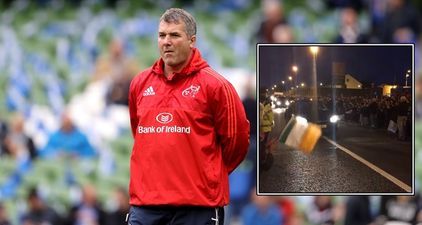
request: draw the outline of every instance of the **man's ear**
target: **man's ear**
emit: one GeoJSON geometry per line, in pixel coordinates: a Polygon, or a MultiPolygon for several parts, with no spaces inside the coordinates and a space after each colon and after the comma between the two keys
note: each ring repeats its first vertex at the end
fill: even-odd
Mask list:
{"type": "Polygon", "coordinates": [[[192,35],[190,38],[190,47],[193,48],[195,47],[196,41],[196,35],[192,35]]]}

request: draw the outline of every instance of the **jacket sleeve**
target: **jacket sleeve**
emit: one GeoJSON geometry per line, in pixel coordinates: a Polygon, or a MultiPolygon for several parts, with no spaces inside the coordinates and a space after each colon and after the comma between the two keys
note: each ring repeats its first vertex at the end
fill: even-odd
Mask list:
{"type": "Polygon", "coordinates": [[[246,117],[245,111],[241,101],[234,88],[226,79],[216,90],[212,95],[213,101],[212,107],[214,114],[215,128],[217,133],[217,137],[222,147],[223,161],[229,173],[230,173],[242,162],[246,155],[249,145],[249,139],[250,129],[249,122],[246,117]]]}
{"type": "Polygon", "coordinates": [[[129,109],[130,123],[133,137],[135,138],[137,126],[139,121],[138,122],[137,109],[137,94],[138,92],[136,86],[136,76],[131,82],[129,90],[128,99],[129,109]]]}
{"type": "Polygon", "coordinates": [[[274,127],[274,117],[272,109],[270,104],[266,106],[267,110],[266,108],[268,115],[269,123],[271,127],[274,127]]]}

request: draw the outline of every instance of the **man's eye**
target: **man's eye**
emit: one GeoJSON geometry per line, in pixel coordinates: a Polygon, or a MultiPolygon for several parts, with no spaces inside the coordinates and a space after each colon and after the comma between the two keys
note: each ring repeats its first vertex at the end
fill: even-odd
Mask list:
{"type": "Polygon", "coordinates": [[[161,38],[163,38],[167,35],[163,34],[159,34],[160,39],[161,38]]]}

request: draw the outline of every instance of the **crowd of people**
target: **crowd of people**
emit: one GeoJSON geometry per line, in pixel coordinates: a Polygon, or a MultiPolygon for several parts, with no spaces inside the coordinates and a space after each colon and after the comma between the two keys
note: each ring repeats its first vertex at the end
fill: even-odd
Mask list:
{"type": "Polygon", "coordinates": [[[0,121],[0,157],[7,155],[11,156],[11,158],[20,159],[26,158],[33,159],[37,157],[38,153],[36,149],[33,141],[31,137],[24,133],[24,119],[22,115],[17,113],[10,118],[10,123],[8,124],[4,121],[0,121]]]}
{"type": "Polygon", "coordinates": [[[23,117],[20,113],[15,113],[9,123],[1,122],[0,149],[0,156],[6,156],[18,161],[34,160],[38,157],[50,158],[54,158],[60,155],[67,154],[76,157],[88,158],[97,155],[96,151],[89,142],[87,136],[76,127],[68,113],[63,113],[61,117],[61,123],[60,127],[49,135],[46,145],[38,149],[35,145],[33,139],[24,129],[24,123],[25,121],[23,117]]]}
{"type": "MultiPolygon", "coordinates": [[[[338,18],[339,23],[334,36],[329,42],[336,43],[405,43],[418,41],[422,30],[422,25],[421,14],[416,7],[414,1],[406,0],[378,0],[372,1],[354,0],[336,1],[325,1],[326,5],[326,9],[334,9],[338,11],[338,18]],[[361,14],[367,14],[369,21],[360,21],[361,14]]],[[[262,4],[263,13],[264,17],[259,27],[257,34],[257,40],[261,43],[290,43],[300,41],[310,42],[315,37],[309,36],[308,37],[298,36],[303,34],[292,32],[300,22],[299,19],[287,11],[285,6],[281,1],[273,0],[265,0],[262,4]]]]}
{"type": "MultiPolygon", "coordinates": [[[[28,191],[26,199],[26,208],[18,218],[18,224],[27,225],[38,225],[42,224],[59,225],[79,225],[83,224],[98,225],[113,225],[122,224],[129,209],[129,197],[125,188],[115,188],[110,199],[114,200],[114,204],[106,209],[98,200],[96,189],[91,185],[87,184],[82,186],[79,200],[72,205],[69,211],[63,214],[58,212],[53,208],[48,205],[41,191],[34,187],[29,190],[28,191]]],[[[5,208],[0,201],[0,225],[12,225],[11,219],[7,215],[5,208]]]]}
{"type": "MultiPolygon", "coordinates": [[[[312,224],[318,225],[341,224],[349,225],[358,224],[384,224],[388,222],[401,222],[405,224],[417,224],[422,222],[422,215],[421,200],[418,194],[414,196],[352,196],[346,197],[324,196],[306,196],[302,197],[280,196],[257,196],[254,189],[250,194],[251,201],[243,207],[238,215],[230,220],[227,224],[235,224],[252,225],[256,224],[275,225],[289,225],[312,224]]],[[[80,200],[72,205],[67,213],[61,214],[47,204],[40,191],[35,188],[30,189],[27,194],[27,205],[26,209],[19,218],[19,224],[28,225],[48,224],[55,225],[63,224],[68,225],[88,224],[93,225],[107,225],[122,224],[129,209],[128,194],[124,188],[115,188],[111,198],[115,200],[115,204],[107,207],[100,203],[97,198],[95,188],[90,185],[86,185],[81,188],[80,200]]],[[[10,219],[7,215],[4,205],[0,201],[0,225],[11,225],[10,219]]]]}
{"type": "Polygon", "coordinates": [[[346,121],[354,122],[363,127],[385,129],[397,135],[397,139],[403,141],[410,140],[412,135],[412,100],[410,94],[404,94],[390,97],[386,96],[369,98],[365,96],[336,97],[335,102],[333,104],[331,97],[323,98],[321,102],[327,107],[335,106],[337,114],[343,114],[346,121]]]}
{"type": "Polygon", "coordinates": [[[301,197],[279,196],[256,196],[254,190],[251,194],[251,202],[244,207],[238,219],[244,225],[262,224],[269,225],[292,225],[305,224],[326,225],[343,224],[347,225],[364,224],[385,224],[389,222],[408,224],[417,224],[422,222],[422,213],[421,200],[418,194],[414,196],[353,196],[345,197],[323,196],[307,196],[301,197]]]}

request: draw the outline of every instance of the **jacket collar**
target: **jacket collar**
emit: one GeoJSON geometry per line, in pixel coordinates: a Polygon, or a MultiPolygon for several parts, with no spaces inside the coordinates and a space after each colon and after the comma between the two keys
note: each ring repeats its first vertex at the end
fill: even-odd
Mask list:
{"type": "MultiPolygon", "coordinates": [[[[200,53],[198,49],[193,47],[191,57],[188,64],[179,72],[174,74],[173,76],[169,76],[167,79],[169,80],[173,80],[178,77],[188,76],[191,75],[208,66],[207,62],[202,58],[200,53]]],[[[164,76],[164,62],[162,58],[160,58],[153,64],[152,69],[152,70],[155,74],[164,76]]]]}

